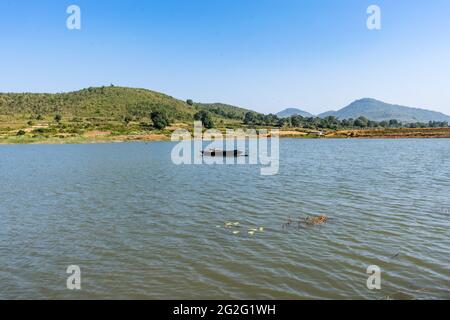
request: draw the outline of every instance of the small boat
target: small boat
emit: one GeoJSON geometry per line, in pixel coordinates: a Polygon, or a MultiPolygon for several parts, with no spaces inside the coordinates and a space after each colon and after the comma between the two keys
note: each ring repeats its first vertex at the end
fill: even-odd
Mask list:
{"type": "Polygon", "coordinates": [[[225,151],[227,150],[213,149],[207,149],[209,150],[205,150],[201,151],[203,156],[216,157],[238,157],[242,155],[243,153],[242,151],[236,150],[231,150],[225,151]]]}

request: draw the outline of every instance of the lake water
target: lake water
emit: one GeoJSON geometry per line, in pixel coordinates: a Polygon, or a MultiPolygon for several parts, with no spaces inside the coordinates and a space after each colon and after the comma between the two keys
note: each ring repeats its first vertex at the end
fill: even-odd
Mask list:
{"type": "Polygon", "coordinates": [[[419,298],[450,299],[450,140],[304,140],[286,139],[280,141],[280,170],[277,176],[261,176],[259,166],[239,165],[173,165],[170,158],[173,143],[167,142],[88,145],[26,145],[0,146],[0,298],[65,299],[123,298],[152,299],[230,299],[377,299],[386,297],[402,299],[419,298]],[[66,289],[66,269],[70,264],[81,267],[81,291],[66,289]],[[368,290],[366,268],[375,264],[381,268],[381,290],[368,290]],[[297,226],[297,221],[308,215],[327,215],[331,219],[322,226],[297,226]],[[264,231],[249,235],[247,229],[264,227],[264,231]],[[226,221],[241,223],[237,227],[225,228],[226,221]],[[288,228],[282,227],[290,215],[293,222],[288,228]]]}

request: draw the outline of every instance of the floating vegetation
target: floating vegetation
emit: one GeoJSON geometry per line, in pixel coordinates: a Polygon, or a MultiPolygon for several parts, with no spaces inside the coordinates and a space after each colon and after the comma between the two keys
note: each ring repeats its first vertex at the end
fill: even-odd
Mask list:
{"type": "MultiPolygon", "coordinates": [[[[232,234],[234,235],[238,235],[242,232],[240,231],[235,229],[237,228],[241,228],[241,226],[240,222],[237,222],[227,221],[224,223],[224,227],[230,229],[232,229],[232,234]]],[[[255,235],[258,232],[262,232],[265,230],[264,227],[251,227],[249,228],[248,229],[247,234],[251,236],[255,235]]],[[[217,228],[221,228],[220,224],[215,227],[217,228]]]]}
{"type": "Polygon", "coordinates": [[[304,219],[305,223],[307,224],[318,225],[326,223],[328,221],[328,217],[324,215],[320,215],[322,216],[309,216],[304,219]]]}
{"type": "Polygon", "coordinates": [[[248,230],[248,234],[252,236],[256,234],[255,233],[259,232],[263,232],[264,231],[264,227],[259,227],[257,228],[249,228],[248,230]]]}
{"type": "MultiPolygon", "coordinates": [[[[297,227],[300,228],[302,224],[311,226],[312,225],[321,225],[326,223],[329,219],[328,217],[324,215],[319,215],[321,216],[307,216],[303,218],[299,218],[299,219],[296,223],[297,227]]],[[[286,229],[295,223],[291,218],[290,216],[289,216],[286,222],[282,224],[282,229],[286,229]]]]}
{"type": "Polygon", "coordinates": [[[237,222],[225,222],[225,227],[230,227],[237,226],[241,223],[237,222]]]}

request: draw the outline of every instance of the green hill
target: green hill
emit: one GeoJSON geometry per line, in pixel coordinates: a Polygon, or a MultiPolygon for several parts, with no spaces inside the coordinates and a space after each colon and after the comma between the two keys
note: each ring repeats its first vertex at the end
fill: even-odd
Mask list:
{"type": "Polygon", "coordinates": [[[221,104],[196,104],[192,106],[185,102],[164,94],[144,89],[109,86],[89,88],[74,92],[50,94],[46,93],[0,93],[0,115],[15,118],[25,118],[34,119],[40,117],[52,117],[56,114],[60,114],[64,118],[104,118],[114,120],[120,120],[127,116],[137,119],[147,117],[152,111],[164,111],[173,121],[191,121],[195,113],[200,109],[210,110],[216,117],[227,119],[242,119],[246,110],[232,106],[221,104]]]}
{"type": "Polygon", "coordinates": [[[197,110],[206,110],[219,117],[229,119],[242,120],[247,112],[251,111],[250,110],[243,108],[230,105],[221,103],[195,103],[194,105],[197,110]]]}

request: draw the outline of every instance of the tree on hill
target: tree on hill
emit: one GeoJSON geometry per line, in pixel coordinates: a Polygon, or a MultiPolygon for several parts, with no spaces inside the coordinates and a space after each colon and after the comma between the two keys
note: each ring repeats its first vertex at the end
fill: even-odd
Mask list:
{"type": "Polygon", "coordinates": [[[127,127],[128,125],[132,120],[132,117],[127,115],[125,117],[124,115],[123,122],[124,122],[127,127]]]}
{"type": "Polygon", "coordinates": [[[246,125],[254,124],[256,120],[256,117],[255,112],[249,112],[245,113],[243,121],[246,125]]]}
{"type": "Polygon", "coordinates": [[[192,99],[188,99],[186,102],[188,105],[193,106],[194,103],[192,99]]]}
{"type": "Polygon", "coordinates": [[[194,115],[194,119],[198,121],[201,121],[204,127],[208,129],[215,127],[211,116],[210,113],[204,110],[201,110],[194,115]]]}
{"type": "Polygon", "coordinates": [[[153,123],[153,125],[156,129],[161,130],[163,129],[170,124],[169,120],[167,116],[164,112],[156,111],[155,111],[151,113],[150,117],[153,123]]]}
{"type": "Polygon", "coordinates": [[[60,123],[62,119],[62,116],[60,114],[56,114],[54,117],[54,120],[58,123],[60,123]]]}

